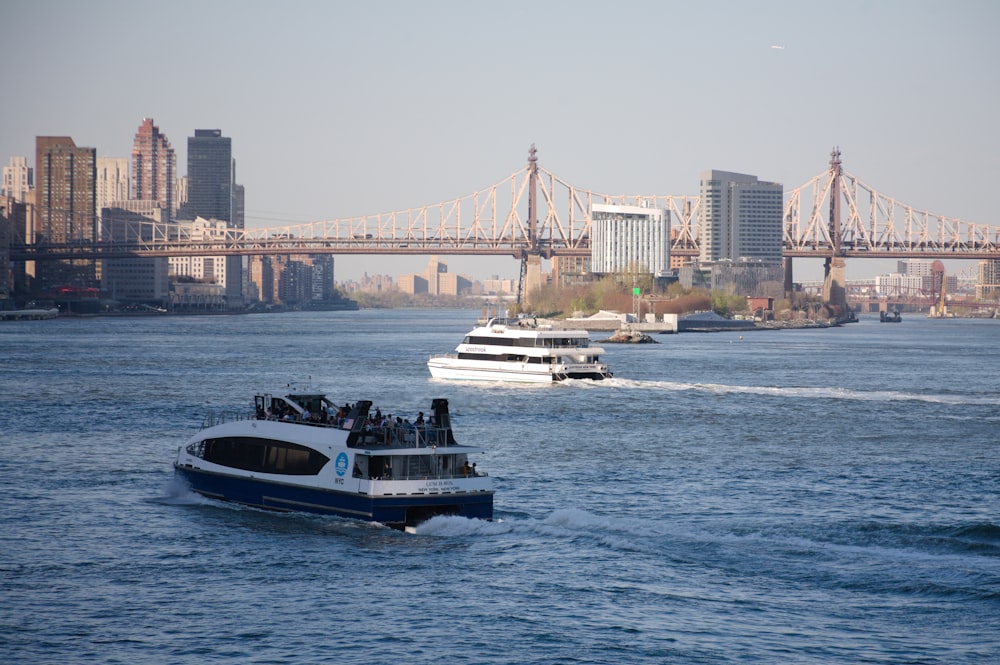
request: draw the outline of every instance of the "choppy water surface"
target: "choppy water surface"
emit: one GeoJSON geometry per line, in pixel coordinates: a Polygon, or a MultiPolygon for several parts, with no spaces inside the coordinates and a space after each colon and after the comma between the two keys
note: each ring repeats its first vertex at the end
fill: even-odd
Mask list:
{"type": "Polygon", "coordinates": [[[12,663],[431,663],[626,663],[795,662],[976,663],[1000,660],[1000,321],[931,321],[912,315],[892,326],[870,319],[838,329],[658,336],[659,345],[606,346],[615,380],[530,387],[431,380],[424,364],[428,354],[451,350],[477,317],[472,311],[365,311],[224,317],[104,318],[0,324],[0,392],[5,398],[0,461],[0,661],[12,663]],[[496,481],[496,522],[435,518],[412,535],[341,519],[268,513],[198,499],[172,483],[171,457],[209,410],[248,405],[251,393],[308,377],[339,402],[368,398],[393,414],[426,411],[432,397],[449,398],[457,437],[488,448],[478,465],[496,481]]]}

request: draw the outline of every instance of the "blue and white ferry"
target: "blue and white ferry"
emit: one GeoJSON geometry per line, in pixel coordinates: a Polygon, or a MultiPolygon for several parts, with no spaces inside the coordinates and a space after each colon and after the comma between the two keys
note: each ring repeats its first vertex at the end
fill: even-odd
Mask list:
{"type": "Polygon", "coordinates": [[[434,399],[424,423],[372,412],[371,400],[338,406],[316,389],[291,387],[281,394],[257,394],[252,413],[214,414],[206,419],[201,430],[176,452],[175,473],[194,491],[206,497],[279,511],[304,511],[378,522],[397,529],[408,529],[438,514],[492,520],[494,491],[490,477],[476,468],[469,458],[483,450],[458,444],[452,431],[447,399],[434,399]]]}

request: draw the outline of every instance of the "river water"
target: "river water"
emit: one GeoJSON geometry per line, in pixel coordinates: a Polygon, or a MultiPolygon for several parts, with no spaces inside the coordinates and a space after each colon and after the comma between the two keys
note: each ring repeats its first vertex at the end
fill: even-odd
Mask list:
{"type": "Polygon", "coordinates": [[[0,438],[0,663],[979,663],[1000,661],[1000,321],[930,320],[911,315],[892,325],[871,318],[837,329],[660,335],[656,345],[606,346],[614,380],[542,386],[448,383],[429,378],[426,356],[452,350],[477,317],[476,311],[361,311],[269,315],[64,319],[0,324],[0,392],[5,400],[0,438]],[[458,441],[485,446],[479,465],[497,484],[495,522],[436,517],[413,535],[337,518],[272,513],[199,499],[172,481],[172,457],[209,411],[249,406],[252,393],[309,377],[337,402],[370,399],[385,412],[413,416],[435,397],[448,397],[458,441]]]}

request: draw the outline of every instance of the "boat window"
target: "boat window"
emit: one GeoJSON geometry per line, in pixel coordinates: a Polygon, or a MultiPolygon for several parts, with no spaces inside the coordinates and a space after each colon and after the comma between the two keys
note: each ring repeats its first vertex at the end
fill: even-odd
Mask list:
{"type": "Polygon", "coordinates": [[[352,477],[359,478],[368,478],[369,458],[362,456],[357,456],[354,463],[352,477]]]}
{"type": "Polygon", "coordinates": [[[493,354],[483,354],[463,353],[459,353],[458,356],[459,359],[473,360],[496,361],[500,359],[497,355],[493,354]]]}
{"type": "Polygon", "coordinates": [[[519,340],[514,338],[494,337],[478,337],[470,336],[467,343],[483,345],[502,346],[514,346],[518,345],[519,340]]]}
{"type": "Polygon", "coordinates": [[[393,479],[393,466],[391,457],[372,457],[369,464],[370,477],[374,479],[381,479],[386,480],[393,479]]]}
{"type": "Polygon", "coordinates": [[[256,472],[295,475],[316,475],[330,459],[325,455],[309,448],[295,444],[276,440],[248,437],[225,437],[196,443],[187,448],[190,453],[208,461],[225,466],[256,472]]]}

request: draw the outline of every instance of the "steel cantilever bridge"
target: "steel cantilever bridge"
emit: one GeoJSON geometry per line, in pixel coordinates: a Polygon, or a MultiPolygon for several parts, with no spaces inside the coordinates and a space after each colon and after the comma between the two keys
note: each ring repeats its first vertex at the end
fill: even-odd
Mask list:
{"type": "MultiPolygon", "coordinates": [[[[229,229],[216,235],[195,237],[186,225],[146,222],[119,222],[112,228],[101,228],[97,241],[80,240],[57,244],[29,244],[15,239],[11,246],[11,260],[98,259],[175,256],[305,254],[509,255],[524,261],[529,257],[590,256],[591,204],[641,205],[670,210],[673,256],[697,257],[699,253],[698,217],[700,197],[689,195],[610,195],[579,189],[538,165],[537,152],[532,144],[526,166],[492,186],[452,200],[399,211],[308,223],[249,229],[229,229]]],[[[788,262],[793,257],[825,258],[829,264],[851,257],[1000,259],[1000,229],[921,211],[882,194],[842,168],[839,149],[833,149],[828,169],[787,194],[784,215],[783,255],[788,262]]]]}

